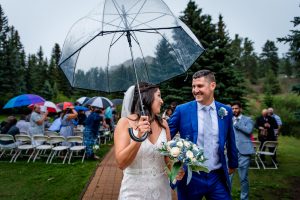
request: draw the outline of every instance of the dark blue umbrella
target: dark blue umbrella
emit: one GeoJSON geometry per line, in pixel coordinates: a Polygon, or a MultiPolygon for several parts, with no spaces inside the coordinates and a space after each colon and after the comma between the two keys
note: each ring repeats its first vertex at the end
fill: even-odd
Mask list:
{"type": "Polygon", "coordinates": [[[83,106],[76,106],[74,107],[77,112],[80,111],[86,111],[89,109],[83,106]]]}
{"type": "Polygon", "coordinates": [[[31,94],[22,94],[24,95],[20,95],[13,98],[8,101],[3,108],[3,109],[12,108],[16,107],[27,106],[31,104],[42,103],[40,102],[45,102],[45,99],[37,95],[31,94]]]}

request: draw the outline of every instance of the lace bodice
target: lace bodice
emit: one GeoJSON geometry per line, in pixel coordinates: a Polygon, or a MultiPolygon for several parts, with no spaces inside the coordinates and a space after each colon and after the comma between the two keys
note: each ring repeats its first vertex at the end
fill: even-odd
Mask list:
{"type": "MultiPolygon", "coordinates": [[[[129,200],[150,199],[158,199],[171,200],[171,192],[168,179],[164,172],[166,166],[164,158],[157,149],[163,144],[161,143],[167,141],[165,128],[164,130],[163,128],[155,144],[152,144],[148,138],[142,143],[138,152],[134,160],[123,172],[124,176],[122,182],[119,199],[120,200],[131,199],[129,200]]],[[[136,130],[134,133],[137,134],[136,130]]]]}

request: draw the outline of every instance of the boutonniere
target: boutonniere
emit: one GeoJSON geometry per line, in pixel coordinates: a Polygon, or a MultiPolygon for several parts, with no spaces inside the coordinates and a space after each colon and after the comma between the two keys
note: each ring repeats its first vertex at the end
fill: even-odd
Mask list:
{"type": "Polygon", "coordinates": [[[218,114],[221,118],[222,119],[226,116],[228,115],[228,111],[223,107],[221,107],[218,112],[218,114]]]}

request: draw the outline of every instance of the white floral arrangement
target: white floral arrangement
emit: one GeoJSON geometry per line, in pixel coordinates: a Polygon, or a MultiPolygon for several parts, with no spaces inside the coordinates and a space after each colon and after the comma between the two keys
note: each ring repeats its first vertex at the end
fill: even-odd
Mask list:
{"type": "Polygon", "coordinates": [[[95,153],[99,151],[100,147],[100,146],[96,144],[92,146],[94,147],[92,147],[93,149],[94,154],[95,153]]]}
{"type": "Polygon", "coordinates": [[[166,156],[170,158],[170,162],[171,170],[170,169],[166,167],[166,169],[169,179],[172,184],[176,184],[176,177],[179,172],[180,169],[185,165],[187,168],[186,172],[187,174],[187,183],[188,185],[192,177],[192,171],[200,173],[200,171],[208,172],[208,170],[206,166],[204,166],[204,162],[208,159],[206,159],[203,154],[203,149],[201,149],[196,145],[190,141],[182,139],[183,138],[177,138],[172,140],[165,143],[162,143],[162,147],[158,149],[162,155],[166,156]]]}
{"type": "Polygon", "coordinates": [[[226,116],[228,115],[228,111],[223,107],[221,107],[218,112],[218,114],[221,118],[222,119],[226,116]]]}

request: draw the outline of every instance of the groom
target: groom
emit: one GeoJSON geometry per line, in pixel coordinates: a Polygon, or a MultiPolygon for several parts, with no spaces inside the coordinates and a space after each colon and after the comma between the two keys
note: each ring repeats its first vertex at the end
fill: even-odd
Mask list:
{"type": "Polygon", "coordinates": [[[169,121],[169,125],[172,138],[179,131],[181,138],[188,139],[204,150],[204,155],[208,160],[204,163],[210,171],[209,173],[201,172],[199,173],[193,172],[192,178],[189,184],[186,185],[187,174],[182,180],[177,183],[178,188],[177,192],[179,200],[201,200],[204,195],[206,199],[220,200],[231,199],[230,188],[229,174],[232,174],[238,166],[238,159],[237,152],[232,124],[232,112],[231,108],[214,100],[214,91],[216,87],[216,83],[214,73],[208,70],[200,70],[193,75],[192,86],[192,92],[196,100],[177,106],[169,121]],[[227,165],[225,155],[225,144],[228,158],[228,167],[227,165]]]}

